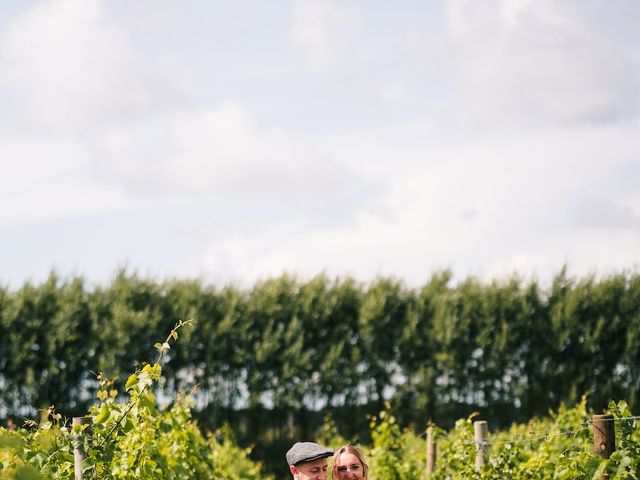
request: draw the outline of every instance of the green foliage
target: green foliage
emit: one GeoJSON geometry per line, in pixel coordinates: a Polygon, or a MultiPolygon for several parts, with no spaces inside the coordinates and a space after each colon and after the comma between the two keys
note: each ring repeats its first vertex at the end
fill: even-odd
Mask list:
{"type": "Polygon", "coordinates": [[[439,480],[469,479],[484,480],[598,480],[604,472],[608,472],[609,480],[640,479],[640,426],[637,420],[624,418],[633,417],[625,401],[610,402],[609,409],[615,419],[617,448],[608,461],[596,455],[593,443],[592,427],[589,420],[592,416],[587,410],[585,396],[577,406],[570,408],[564,406],[544,419],[533,419],[527,423],[514,425],[507,430],[490,434],[484,467],[480,469],[475,468],[476,448],[474,441],[474,414],[467,418],[458,420],[449,432],[432,425],[437,451],[436,470],[428,477],[425,470],[425,438],[408,430],[402,431],[388,408],[371,421],[373,446],[361,448],[370,464],[370,480],[398,480],[402,479],[439,480]]]}
{"type": "Polygon", "coordinates": [[[473,416],[468,418],[457,420],[454,427],[446,436],[443,430],[437,429],[434,437],[437,447],[437,468],[433,476],[434,480],[447,480],[460,477],[472,479],[473,478],[478,478],[478,474],[474,467],[475,463],[475,447],[473,443],[473,416]]]}
{"type": "Polygon", "coordinates": [[[68,427],[60,415],[51,408],[46,412],[46,421],[39,425],[32,422],[23,429],[15,431],[0,429],[0,479],[24,480],[33,479],[74,479],[74,464],[73,449],[78,448],[87,454],[83,464],[84,479],[91,480],[139,479],[144,480],[158,479],[175,480],[201,478],[240,480],[251,480],[263,478],[259,465],[249,459],[249,450],[237,446],[229,429],[222,429],[218,434],[205,437],[191,417],[192,402],[188,395],[180,394],[168,409],[159,409],[152,387],[160,380],[162,371],[161,362],[164,354],[171,348],[170,342],[178,339],[178,329],[189,323],[179,322],[164,342],[156,344],[159,354],[155,364],[147,364],[128,377],[125,386],[128,401],[124,403],[117,401],[118,391],[113,388],[113,382],[99,374],[100,389],[97,395],[101,403],[90,407],[91,428],[86,424],[68,427]]]}
{"type": "Polygon", "coordinates": [[[16,291],[0,288],[0,415],[16,420],[33,417],[53,404],[68,417],[84,415],[101,387],[91,371],[103,371],[105,378],[116,378],[113,388],[122,393],[128,376],[148,354],[148,347],[182,318],[194,318],[199,328],[181,332],[181,341],[164,350],[160,365],[162,376],[152,389],[170,398],[196,383],[194,417],[211,430],[231,423],[240,446],[255,445],[254,455],[278,468],[282,462],[277,453],[297,438],[315,436],[325,413],[330,412],[347,437],[372,440],[366,416],[376,414],[388,400],[396,407],[394,415],[400,427],[422,428],[430,419],[448,428],[474,410],[501,427],[546,414],[547,410],[579,404],[582,392],[590,392],[589,407],[602,411],[612,398],[627,400],[632,410],[640,406],[640,274],[628,272],[599,277],[572,278],[564,268],[547,288],[518,276],[487,282],[471,277],[455,283],[452,271],[435,272],[420,288],[409,288],[399,279],[381,277],[366,285],[348,277],[331,279],[321,274],[304,282],[292,274],[263,280],[244,290],[231,285],[220,288],[194,280],[153,281],[121,270],[108,285],[90,288],[81,278],[63,279],[54,273],[40,285],[27,283],[16,291]]]}
{"type": "MultiPolygon", "coordinates": [[[[637,420],[623,420],[616,422],[617,438],[617,445],[616,450],[612,455],[607,469],[612,474],[611,480],[633,479],[637,480],[640,476],[640,422],[637,420]]],[[[618,418],[623,418],[632,416],[627,404],[624,400],[617,403],[613,402],[609,403],[609,410],[618,418]]]]}
{"type": "Polygon", "coordinates": [[[424,473],[425,460],[423,443],[409,429],[403,432],[388,407],[376,417],[372,418],[370,425],[372,431],[373,447],[364,453],[368,456],[372,480],[409,480],[420,479],[424,473]]]}
{"type": "Polygon", "coordinates": [[[223,426],[219,431],[217,436],[219,439],[210,440],[210,447],[211,451],[209,456],[213,462],[213,472],[211,478],[216,478],[228,480],[252,480],[265,478],[268,479],[272,478],[261,473],[260,465],[252,461],[249,457],[250,449],[238,447],[236,443],[231,429],[227,426],[223,426]]]}
{"type": "Polygon", "coordinates": [[[84,413],[98,387],[89,370],[100,370],[108,376],[121,378],[146,357],[146,348],[182,318],[193,318],[199,325],[197,334],[187,332],[183,341],[165,355],[163,378],[173,393],[195,381],[214,408],[236,408],[241,391],[246,392],[252,405],[299,409],[308,404],[341,407],[370,404],[369,414],[377,413],[386,399],[398,406],[398,421],[404,425],[424,422],[423,417],[446,419],[449,426],[472,408],[505,424],[545,413],[547,408],[558,408],[560,403],[575,404],[582,392],[591,391],[590,401],[595,408],[605,408],[610,398],[627,398],[632,409],[638,405],[640,369],[640,274],[629,273],[573,279],[564,268],[547,289],[515,277],[487,283],[471,277],[453,285],[451,271],[436,272],[421,288],[410,289],[397,279],[379,278],[365,286],[349,278],[331,280],[321,275],[304,282],[290,275],[264,280],[245,291],[231,286],[217,289],[193,280],[157,282],[120,271],[108,286],[89,289],[81,278],[62,279],[53,273],[42,285],[26,284],[15,292],[0,288],[0,357],[0,402],[13,418],[36,415],[35,409],[53,405],[70,416],[84,413]]]}
{"type": "Polygon", "coordinates": [[[344,445],[355,443],[353,440],[348,440],[339,433],[337,425],[331,416],[327,415],[324,419],[320,434],[317,439],[318,443],[322,445],[331,446],[335,449],[337,449],[344,445]]]}
{"type": "Polygon", "coordinates": [[[73,467],[74,469],[73,448],[69,439],[69,429],[60,423],[61,417],[50,408],[46,413],[47,420],[39,425],[34,422],[28,422],[25,429],[16,431],[0,430],[0,472],[0,479],[38,479],[42,478],[59,479],[73,478],[73,467]]]}

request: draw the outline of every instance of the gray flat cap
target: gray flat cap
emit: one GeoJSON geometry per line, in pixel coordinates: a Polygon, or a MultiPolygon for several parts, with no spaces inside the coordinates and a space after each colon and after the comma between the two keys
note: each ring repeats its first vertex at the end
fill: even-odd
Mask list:
{"type": "Polygon", "coordinates": [[[331,456],[334,452],[330,449],[313,442],[296,442],[289,450],[286,454],[286,458],[289,466],[291,466],[300,464],[331,456]]]}

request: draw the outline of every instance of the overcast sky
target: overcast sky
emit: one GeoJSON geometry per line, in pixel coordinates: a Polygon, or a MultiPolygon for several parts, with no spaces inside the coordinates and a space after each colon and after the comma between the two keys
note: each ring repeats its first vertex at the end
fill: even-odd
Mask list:
{"type": "Polygon", "coordinates": [[[324,0],[170,1],[158,0],[2,1],[0,12],[0,284],[18,287],[27,281],[41,282],[54,269],[64,278],[80,274],[92,282],[108,282],[120,266],[157,279],[199,277],[208,282],[247,284],[288,271],[305,278],[320,273],[370,280],[377,275],[397,276],[411,285],[422,285],[436,269],[451,268],[457,277],[503,278],[513,273],[545,280],[566,264],[573,275],[606,274],[640,267],[640,3],[636,0],[444,0],[440,1],[324,0]]]}

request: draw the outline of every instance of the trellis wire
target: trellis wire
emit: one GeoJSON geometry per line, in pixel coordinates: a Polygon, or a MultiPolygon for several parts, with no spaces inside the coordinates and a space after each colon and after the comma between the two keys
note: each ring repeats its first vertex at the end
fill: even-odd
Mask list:
{"type": "MultiPolygon", "coordinates": [[[[552,431],[543,434],[537,431],[529,431],[528,435],[539,435],[535,437],[523,438],[526,434],[517,434],[504,440],[485,442],[472,442],[475,444],[480,444],[483,446],[495,445],[528,443],[545,440],[549,438],[565,436],[569,437],[587,429],[592,424],[592,420],[588,419],[583,422],[580,428],[556,432],[552,431]]],[[[603,422],[612,421],[616,422],[636,420],[640,419],[640,416],[628,416],[609,419],[602,419],[603,422]]],[[[436,433],[435,436],[439,439],[444,439],[450,437],[450,432],[446,432],[444,433],[436,433]]],[[[425,431],[420,435],[420,439],[426,437],[427,432],[425,431]]]]}

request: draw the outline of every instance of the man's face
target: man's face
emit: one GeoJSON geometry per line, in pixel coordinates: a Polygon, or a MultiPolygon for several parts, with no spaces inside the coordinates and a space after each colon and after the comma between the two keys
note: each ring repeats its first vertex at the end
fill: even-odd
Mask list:
{"type": "Polygon", "coordinates": [[[326,480],[327,465],[326,464],[326,458],[322,458],[320,459],[290,467],[291,472],[297,480],[326,480]]]}

